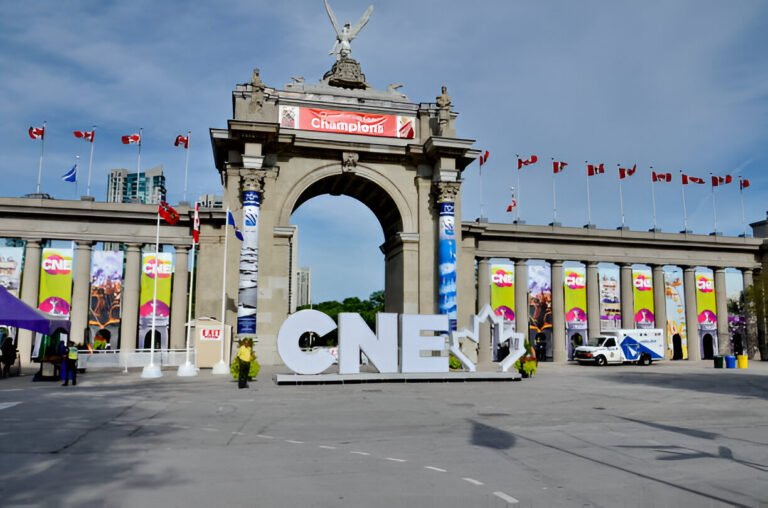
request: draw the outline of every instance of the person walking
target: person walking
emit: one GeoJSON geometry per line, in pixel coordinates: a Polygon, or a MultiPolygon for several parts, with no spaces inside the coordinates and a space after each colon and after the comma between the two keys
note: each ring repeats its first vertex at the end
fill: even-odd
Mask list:
{"type": "Polygon", "coordinates": [[[66,368],[65,381],[62,386],[68,386],[70,378],[71,378],[73,386],[77,386],[77,373],[78,349],[73,341],[69,340],[67,345],[68,345],[66,353],[66,368]]]}
{"type": "Polygon", "coordinates": [[[238,380],[238,389],[248,388],[248,376],[250,369],[250,365],[253,358],[253,353],[251,343],[249,339],[244,339],[237,351],[237,359],[239,363],[238,380]]]}
{"type": "Polygon", "coordinates": [[[16,348],[13,342],[13,338],[10,336],[4,336],[0,350],[2,354],[2,367],[0,370],[0,378],[10,377],[10,368],[15,363],[16,357],[16,348]]]}

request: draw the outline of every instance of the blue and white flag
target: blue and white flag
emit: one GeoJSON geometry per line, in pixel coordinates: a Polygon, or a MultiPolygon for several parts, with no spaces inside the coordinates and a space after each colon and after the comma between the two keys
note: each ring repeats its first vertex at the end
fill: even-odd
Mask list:
{"type": "Polygon", "coordinates": [[[77,181],[77,164],[75,164],[69,171],[62,176],[62,180],[69,182],[76,183],[77,181]]]}
{"type": "Polygon", "coordinates": [[[227,212],[227,224],[232,226],[234,229],[235,235],[238,240],[243,241],[244,238],[242,233],[239,229],[236,224],[235,219],[231,211],[229,209],[227,212]]]}

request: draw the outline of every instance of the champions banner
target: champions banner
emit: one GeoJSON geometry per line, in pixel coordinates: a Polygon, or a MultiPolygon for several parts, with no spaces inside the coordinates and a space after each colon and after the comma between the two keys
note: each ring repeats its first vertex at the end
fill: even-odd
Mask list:
{"type": "Polygon", "coordinates": [[[243,239],[241,246],[239,269],[238,301],[237,318],[237,334],[256,334],[256,322],[258,279],[258,223],[260,207],[261,193],[253,190],[247,190],[242,193],[243,209],[243,239]]]}
{"type": "Polygon", "coordinates": [[[717,328],[716,303],[714,281],[713,276],[711,272],[698,272],[695,274],[696,286],[696,304],[699,330],[702,332],[715,332],[717,328]]]}
{"type": "Polygon", "coordinates": [[[293,106],[279,106],[280,127],[311,131],[369,136],[413,139],[415,135],[415,117],[383,114],[375,114],[350,111],[331,110],[293,106]]]}
{"type": "Polygon", "coordinates": [[[635,328],[640,329],[649,329],[655,327],[654,304],[653,294],[652,275],[651,270],[647,269],[633,269],[632,275],[633,289],[633,298],[634,302],[633,307],[635,328]]]}
{"type": "Polygon", "coordinates": [[[564,300],[566,312],[566,327],[569,331],[582,330],[587,330],[586,285],[586,276],[584,267],[565,268],[564,279],[564,300]]]}
{"type": "Polygon", "coordinates": [[[103,337],[96,337],[97,332],[106,328],[111,334],[111,346],[117,347],[117,341],[120,321],[123,263],[123,251],[94,251],[92,255],[91,268],[91,281],[90,304],[88,323],[94,338],[94,348],[101,349],[107,346],[103,337]]]}
{"type": "Polygon", "coordinates": [[[533,345],[543,340],[546,345],[546,357],[552,357],[552,303],[551,273],[548,266],[536,265],[528,265],[528,292],[529,314],[529,339],[533,345]]]}
{"type": "Polygon", "coordinates": [[[21,276],[23,249],[22,247],[0,247],[0,285],[6,289],[13,295],[19,297],[19,292],[21,276]]]}
{"type": "Polygon", "coordinates": [[[58,316],[69,317],[71,306],[72,280],[73,280],[72,267],[73,253],[72,249],[65,249],[45,248],[42,253],[38,307],[42,312],[58,316]]]}
{"type": "Polygon", "coordinates": [[[667,318],[666,328],[668,341],[667,348],[672,351],[672,359],[688,359],[687,342],[687,330],[685,314],[685,303],[682,268],[673,268],[665,272],[665,291],[667,318]]]}
{"type": "Polygon", "coordinates": [[[171,281],[173,270],[173,258],[171,253],[159,253],[158,256],[159,263],[157,265],[157,299],[154,306],[153,304],[155,253],[145,253],[142,257],[142,269],[140,291],[140,318],[151,318],[153,314],[153,309],[156,318],[168,318],[170,314],[171,290],[171,281]]]}
{"type": "Polygon", "coordinates": [[[504,319],[512,323],[514,329],[515,315],[515,304],[514,265],[508,264],[491,265],[491,305],[496,315],[504,316],[504,319]]]}
{"type": "Polygon", "coordinates": [[[621,308],[620,303],[619,280],[620,276],[618,267],[600,267],[599,274],[600,285],[599,289],[600,299],[600,322],[602,331],[616,330],[621,328],[621,308]]]}
{"type": "Polygon", "coordinates": [[[448,316],[451,330],[457,329],[456,272],[456,245],[454,225],[455,219],[454,202],[441,202],[439,206],[439,240],[438,261],[439,265],[438,298],[439,312],[448,316]]]}

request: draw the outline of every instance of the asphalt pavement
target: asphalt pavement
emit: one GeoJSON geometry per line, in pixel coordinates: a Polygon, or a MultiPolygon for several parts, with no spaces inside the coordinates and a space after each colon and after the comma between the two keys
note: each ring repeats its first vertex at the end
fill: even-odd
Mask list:
{"type": "Polygon", "coordinates": [[[768,363],[750,363],[748,370],[714,369],[711,362],[661,362],[646,368],[634,365],[601,367],[542,364],[536,377],[516,382],[435,383],[276,386],[271,375],[288,372],[283,368],[265,368],[249,389],[239,390],[235,381],[203,371],[195,378],[178,378],[174,369],[155,380],[140,379],[140,371],[90,371],[78,377],[78,386],[61,387],[57,382],[32,382],[32,375],[0,380],[0,506],[213,507],[482,507],[511,506],[574,507],[659,506],[692,507],[727,506],[768,506],[768,363]]]}

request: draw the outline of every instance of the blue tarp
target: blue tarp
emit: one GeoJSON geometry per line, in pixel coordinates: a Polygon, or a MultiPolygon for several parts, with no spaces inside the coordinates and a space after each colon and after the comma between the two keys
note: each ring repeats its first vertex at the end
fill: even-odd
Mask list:
{"type": "Polygon", "coordinates": [[[0,286],[0,325],[10,326],[29,330],[41,333],[47,335],[51,335],[60,328],[70,331],[70,321],[63,317],[49,315],[30,306],[11,294],[4,287],[0,286]]]}

